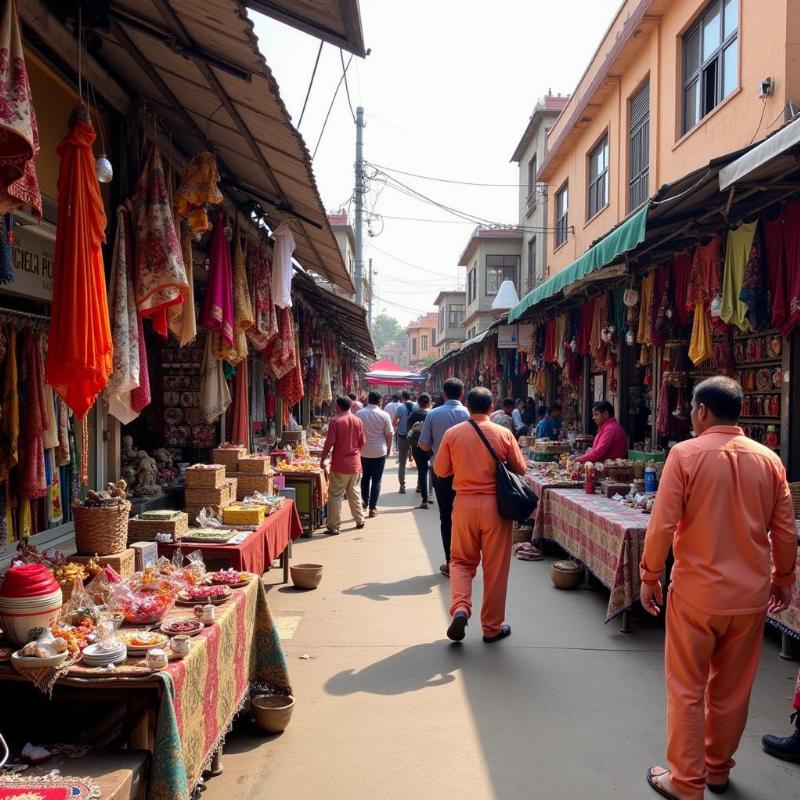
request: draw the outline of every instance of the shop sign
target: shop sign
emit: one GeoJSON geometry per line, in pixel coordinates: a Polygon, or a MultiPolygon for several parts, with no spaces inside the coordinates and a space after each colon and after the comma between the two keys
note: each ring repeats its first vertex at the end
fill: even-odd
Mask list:
{"type": "Polygon", "coordinates": [[[519,325],[506,325],[498,327],[498,348],[505,349],[517,349],[519,344],[519,325]]]}
{"type": "Polygon", "coordinates": [[[55,238],[47,232],[37,230],[33,225],[17,225],[14,230],[14,242],[12,248],[12,266],[15,280],[3,286],[5,292],[47,302],[52,300],[54,256],[55,238]]]}
{"type": "Polygon", "coordinates": [[[530,323],[528,324],[519,324],[518,328],[519,350],[523,352],[533,352],[533,343],[534,325],[530,323]]]}

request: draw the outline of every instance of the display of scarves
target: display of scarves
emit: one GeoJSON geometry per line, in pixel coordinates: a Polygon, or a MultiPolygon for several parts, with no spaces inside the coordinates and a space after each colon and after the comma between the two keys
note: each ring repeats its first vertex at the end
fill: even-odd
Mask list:
{"type": "Polygon", "coordinates": [[[265,365],[263,359],[258,355],[252,359],[251,366],[251,376],[250,385],[251,397],[250,401],[251,415],[252,422],[266,422],[266,405],[264,384],[265,378],[265,365]]]}
{"type": "Polygon", "coordinates": [[[42,204],[35,164],[40,148],[37,121],[28,78],[16,4],[16,0],[5,0],[0,29],[0,214],[4,214],[30,203],[35,216],[40,219],[42,215],[42,204]]]}
{"type": "Polygon", "coordinates": [[[171,309],[169,323],[170,329],[177,339],[181,348],[195,340],[197,334],[193,274],[192,232],[184,226],[180,232],[181,249],[188,283],[188,291],[184,303],[171,309]]]}
{"type": "Polygon", "coordinates": [[[249,257],[249,261],[251,268],[251,301],[254,323],[247,331],[247,336],[254,347],[260,350],[264,350],[278,333],[278,322],[275,307],[272,300],[271,283],[271,271],[266,249],[263,245],[251,250],[249,257]]]}
{"type": "Polygon", "coordinates": [[[579,314],[579,328],[577,338],[577,353],[583,356],[587,356],[591,353],[590,345],[596,299],[585,301],[580,307],[579,314]]]}
{"type": "Polygon", "coordinates": [[[711,358],[713,354],[710,326],[704,303],[701,302],[695,305],[693,326],[689,345],[688,354],[693,364],[696,366],[711,358]]]}
{"type": "Polygon", "coordinates": [[[175,193],[174,200],[177,217],[186,220],[190,233],[198,235],[210,229],[211,225],[209,221],[206,206],[219,206],[224,199],[218,187],[219,176],[215,157],[213,153],[205,151],[194,157],[186,166],[183,172],[181,183],[175,193]]]}
{"type": "Polygon", "coordinates": [[[180,244],[173,220],[160,151],[153,142],[144,168],[138,180],[132,198],[128,201],[135,236],[134,243],[136,305],[140,316],[151,319],[154,330],[166,339],[170,320],[179,314],[179,308],[189,297],[189,285],[180,244]]]}
{"type": "Polygon", "coordinates": [[[69,409],[61,398],[56,398],[58,426],[58,444],[56,452],[56,463],[58,467],[63,467],[69,465],[71,460],[70,447],[69,409]]]}
{"type": "Polygon", "coordinates": [[[608,307],[607,296],[604,294],[596,299],[593,312],[592,326],[590,338],[590,349],[592,357],[599,366],[602,366],[605,360],[606,344],[602,338],[602,332],[607,324],[608,307]]]}
{"type": "Polygon", "coordinates": [[[14,281],[15,277],[13,262],[13,252],[12,248],[13,240],[13,229],[14,221],[12,213],[9,213],[4,215],[0,215],[0,284],[6,284],[14,281]]]}
{"type": "Polygon", "coordinates": [[[234,321],[234,336],[233,343],[229,346],[223,346],[221,351],[218,355],[232,365],[237,365],[243,360],[247,358],[248,348],[246,332],[251,328],[254,322],[254,318],[248,286],[244,256],[240,243],[237,236],[234,252],[233,267],[233,299],[234,321]]]}
{"type": "MultiPolygon", "coordinates": [[[[295,358],[293,366],[290,371],[281,378],[278,382],[278,392],[284,403],[284,416],[288,422],[288,414],[293,406],[300,402],[304,396],[303,379],[300,359],[295,358]]],[[[288,307],[282,310],[285,312],[291,312],[291,309],[288,307]]],[[[295,348],[299,345],[295,341],[295,348]]]]}
{"type": "Polygon", "coordinates": [[[656,428],[658,436],[668,436],[670,432],[669,391],[669,384],[666,379],[667,375],[662,375],[662,379],[658,401],[658,409],[656,423],[656,428]]]}
{"type": "Polygon", "coordinates": [[[760,237],[757,231],[753,238],[749,256],[745,268],[743,283],[739,295],[739,300],[745,303],[748,309],[747,317],[751,331],[758,331],[768,326],[771,317],[769,308],[767,280],[763,258],[760,237]]]}
{"type": "MultiPolygon", "coordinates": [[[[54,393],[51,386],[44,384],[44,394],[46,414],[45,415],[45,432],[43,440],[43,446],[46,451],[55,450],[58,446],[59,441],[58,434],[58,421],[56,417],[54,393]]],[[[42,333],[38,338],[38,343],[40,350],[40,357],[42,365],[46,362],[47,342],[46,335],[42,333]]]]}
{"type": "Polygon", "coordinates": [[[331,385],[332,382],[329,359],[323,356],[321,360],[319,383],[319,403],[330,402],[333,400],[331,385]]]}
{"type": "Polygon", "coordinates": [[[671,277],[670,282],[673,305],[673,311],[677,325],[681,328],[689,323],[689,310],[686,306],[693,261],[693,255],[688,251],[682,251],[674,256],[671,265],[671,277]]]}
{"type": "Polygon", "coordinates": [[[2,400],[2,413],[0,417],[0,483],[7,481],[11,470],[19,463],[20,406],[19,395],[19,378],[17,358],[17,332],[13,327],[9,327],[6,332],[7,340],[2,400]]]}
{"type": "Polygon", "coordinates": [[[214,217],[214,223],[209,252],[210,263],[202,322],[209,330],[218,332],[221,345],[232,345],[234,340],[233,281],[230,245],[226,233],[226,216],[224,210],[218,210],[214,217]]]}
{"type": "Polygon", "coordinates": [[[746,267],[750,258],[757,227],[757,221],[750,223],[744,223],[737,228],[728,232],[724,264],[722,290],[722,302],[720,312],[720,319],[730,325],[734,325],[744,332],[749,331],[748,306],[740,299],[740,293],[744,283],[746,267]]]}
{"type": "Polygon", "coordinates": [[[276,380],[280,380],[293,370],[298,360],[295,345],[295,338],[293,317],[291,307],[286,307],[279,310],[279,334],[270,344],[268,362],[272,373],[276,380]]]}
{"type": "Polygon", "coordinates": [[[47,409],[44,389],[45,382],[40,349],[33,331],[29,330],[25,335],[22,351],[22,359],[25,374],[23,379],[25,402],[22,418],[22,434],[20,458],[21,471],[20,482],[20,491],[23,498],[35,499],[45,497],[48,490],[44,459],[44,438],[47,422],[47,409]]]}
{"type": "Polygon", "coordinates": [[[141,318],[139,316],[138,321],[139,365],[139,385],[131,391],[131,407],[138,416],[145,407],[151,404],[151,390],[149,378],[149,372],[146,349],[146,342],[141,318]]]}
{"type": "Polygon", "coordinates": [[[85,110],[79,108],[73,113],[70,130],[56,148],[61,159],[58,181],[59,196],[53,274],[52,320],[49,331],[48,356],[46,366],[47,381],[80,418],[84,418],[96,397],[106,386],[112,370],[112,344],[101,243],[105,241],[106,218],[95,170],[95,161],[92,151],[95,134],[85,110]]]}
{"type": "Polygon", "coordinates": [[[666,268],[655,269],[654,294],[654,303],[651,309],[652,331],[652,340],[654,345],[663,346],[670,334],[672,327],[671,317],[672,311],[672,306],[669,281],[670,273],[666,268]]]}
{"type": "Polygon", "coordinates": [[[556,319],[555,339],[556,343],[556,359],[558,364],[563,368],[566,364],[565,341],[567,326],[567,318],[566,314],[561,314],[556,319]]]}
{"type": "Polygon", "coordinates": [[[640,289],[640,301],[638,327],[636,339],[637,343],[649,346],[652,344],[651,314],[650,313],[653,304],[654,284],[655,279],[653,271],[642,277],[640,289]]]}
{"type": "Polygon", "coordinates": [[[113,370],[107,389],[109,412],[124,425],[133,421],[139,414],[132,407],[131,392],[140,386],[140,357],[139,340],[141,324],[137,313],[133,276],[133,264],[131,258],[130,221],[127,210],[120,206],[117,210],[117,223],[111,270],[109,304],[111,315],[113,350],[113,370]]]}
{"type": "Polygon", "coordinates": [[[235,380],[231,441],[240,443],[249,449],[250,443],[250,419],[248,363],[246,358],[238,364],[235,380]]]}
{"type": "Polygon", "coordinates": [[[201,376],[200,407],[206,422],[211,423],[218,419],[227,409],[231,402],[230,392],[223,373],[222,362],[217,359],[216,354],[219,345],[215,340],[219,335],[212,331],[207,331],[201,376]]]}

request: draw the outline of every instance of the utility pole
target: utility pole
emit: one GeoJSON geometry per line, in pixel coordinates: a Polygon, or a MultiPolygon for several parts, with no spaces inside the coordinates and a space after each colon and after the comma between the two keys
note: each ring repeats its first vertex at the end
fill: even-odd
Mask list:
{"type": "Polygon", "coordinates": [[[370,256],[369,261],[368,283],[369,289],[368,318],[368,326],[371,332],[372,321],[373,301],[373,260],[370,256]]]}
{"type": "Polygon", "coordinates": [[[356,304],[360,306],[363,304],[363,294],[362,279],[363,271],[362,228],[364,183],[363,166],[363,147],[364,109],[360,105],[356,111],[356,151],[355,174],[355,264],[356,304]]]}

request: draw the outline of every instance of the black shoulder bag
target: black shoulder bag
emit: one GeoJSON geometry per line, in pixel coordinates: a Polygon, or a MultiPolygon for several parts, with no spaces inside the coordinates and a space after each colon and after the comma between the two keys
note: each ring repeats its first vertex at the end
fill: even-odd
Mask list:
{"type": "Polygon", "coordinates": [[[496,491],[499,514],[504,518],[513,520],[521,523],[530,518],[536,508],[538,500],[536,494],[520,475],[510,471],[504,462],[500,460],[477,423],[471,419],[470,423],[475,429],[495,462],[496,476],[496,491]]]}

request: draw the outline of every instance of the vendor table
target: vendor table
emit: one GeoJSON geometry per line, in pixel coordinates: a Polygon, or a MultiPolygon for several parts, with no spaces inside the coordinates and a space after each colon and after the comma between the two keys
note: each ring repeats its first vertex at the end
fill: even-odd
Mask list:
{"type": "Polygon", "coordinates": [[[324,511],[328,497],[328,481],[325,474],[321,469],[314,472],[293,472],[279,470],[279,474],[284,476],[286,488],[295,488],[297,508],[302,524],[304,535],[310,536],[316,528],[320,527],[324,518],[324,511]]]}
{"type": "Polygon", "coordinates": [[[170,558],[178,548],[184,552],[198,550],[208,559],[226,559],[233,569],[261,575],[269,569],[276,558],[280,556],[284,575],[284,583],[289,581],[289,567],[290,543],[301,535],[302,527],[294,502],[285,498],[282,507],[268,517],[239,544],[211,544],[186,542],[184,543],[158,543],[159,554],[170,558]]]}
{"type": "MultiPolygon", "coordinates": [[[[192,650],[185,658],[171,662],[164,671],[155,672],[144,666],[142,659],[130,659],[112,671],[75,666],[54,685],[59,697],[74,696],[77,700],[88,693],[111,692],[126,699],[129,705],[145,710],[146,729],[137,744],[153,753],[147,792],[147,800],[187,800],[220,749],[231,724],[253,690],[284,694],[291,692],[285,659],[271,615],[265,589],[260,579],[254,577],[244,589],[234,590],[232,599],[216,608],[217,622],[192,639],[192,650]]],[[[0,664],[0,692],[15,692],[24,678],[9,666],[0,664]]],[[[184,616],[192,609],[178,606],[170,613],[169,617],[184,616]]]]}
{"type": "MultiPolygon", "coordinates": [[[[767,619],[768,623],[779,629],[785,637],[790,637],[796,640],[800,640],[800,551],[798,555],[796,577],[791,604],[787,610],[777,615],[769,614],[767,619]]],[[[792,650],[796,650],[798,646],[793,647],[784,640],[783,653],[787,655],[792,650]]],[[[800,541],[800,520],[796,520],[798,538],[800,541]]]]}
{"type": "Polygon", "coordinates": [[[645,534],[649,516],[599,495],[589,495],[569,489],[547,489],[540,502],[537,518],[541,538],[554,541],[587,568],[611,593],[607,609],[606,622],[623,613],[623,630],[628,630],[628,612],[640,596],[639,564],[643,550],[645,534]]]}

